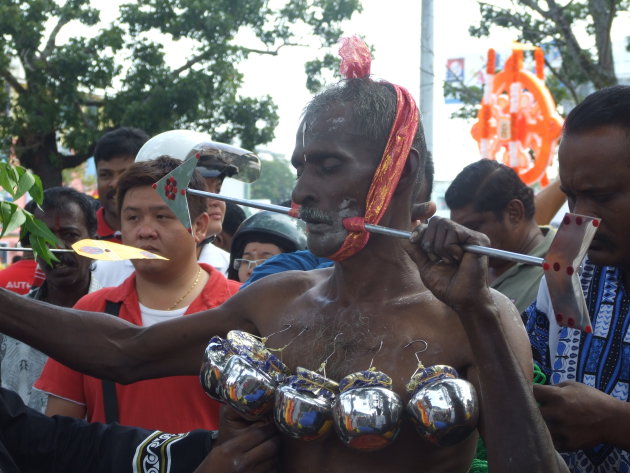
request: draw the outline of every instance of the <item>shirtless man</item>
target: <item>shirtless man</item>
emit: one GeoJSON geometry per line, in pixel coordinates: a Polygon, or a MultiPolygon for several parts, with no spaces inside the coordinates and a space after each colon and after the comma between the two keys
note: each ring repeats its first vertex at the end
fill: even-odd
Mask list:
{"type": "MultiPolygon", "coordinates": [[[[160,376],[198,373],[203,350],[212,335],[224,336],[231,328],[262,335],[271,335],[291,324],[291,328],[269,338],[270,347],[287,346],[281,357],[292,371],[301,366],[315,370],[329,354],[327,375],[335,380],[371,365],[393,378],[393,389],[407,402],[404,386],[418,365],[414,354],[424,347],[409,343],[421,339],[427,344],[420,356],[424,365],[449,364],[475,385],[480,399],[480,431],[486,443],[491,472],[554,472],[567,470],[555,450],[534,400],[530,380],[532,375],[531,352],[518,312],[506,298],[487,287],[487,258],[463,252],[461,244],[489,244],[486,237],[444,219],[432,219],[426,229],[416,231],[410,241],[372,234],[365,248],[325,269],[303,272],[286,272],[264,278],[211,311],[144,328],[130,325],[114,318],[38,304],[5,291],[0,291],[0,330],[27,342],[77,370],[122,382],[160,376]],[[304,328],[310,329],[290,344],[304,328]]],[[[322,93],[308,106],[298,132],[292,162],[299,173],[292,199],[302,206],[308,229],[308,246],[316,256],[337,254],[349,232],[343,228],[342,218],[364,216],[369,185],[381,160],[398,105],[394,85],[365,79],[352,79],[322,93]]],[[[349,449],[333,434],[321,441],[305,442],[283,437],[281,465],[284,472],[459,472],[466,473],[475,452],[476,434],[453,447],[437,447],[424,441],[405,419],[398,439],[385,449],[371,453],[349,449]]],[[[427,151],[420,126],[410,151],[400,153],[405,166],[380,225],[408,229],[413,203],[423,179],[427,151]]]]}

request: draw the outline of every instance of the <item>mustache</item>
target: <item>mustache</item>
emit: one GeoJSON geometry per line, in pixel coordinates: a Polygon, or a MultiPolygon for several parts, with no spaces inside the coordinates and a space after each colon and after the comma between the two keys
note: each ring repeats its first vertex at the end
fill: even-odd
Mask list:
{"type": "Polygon", "coordinates": [[[331,224],[337,219],[337,215],[331,212],[327,212],[316,208],[301,206],[299,212],[299,218],[309,223],[318,223],[331,224]]]}
{"type": "Polygon", "coordinates": [[[42,260],[38,258],[38,262],[41,266],[51,270],[63,265],[63,266],[74,267],[78,266],[77,256],[75,254],[63,253],[57,253],[56,256],[59,261],[53,261],[51,265],[49,265],[42,260]]]}

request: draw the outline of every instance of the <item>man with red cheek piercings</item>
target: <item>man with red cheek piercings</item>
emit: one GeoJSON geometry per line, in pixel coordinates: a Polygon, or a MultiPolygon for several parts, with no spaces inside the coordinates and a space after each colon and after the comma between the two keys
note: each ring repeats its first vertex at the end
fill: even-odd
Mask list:
{"type": "Polygon", "coordinates": [[[462,251],[462,244],[488,244],[487,237],[444,219],[433,218],[408,241],[362,231],[364,222],[406,230],[414,219],[426,220],[436,206],[423,206],[425,215],[411,215],[423,182],[428,156],[417,106],[403,87],[369,78],[369,50],[358,38],[345,39],[342,51],[342,71],[347,79],[317,95],[307,107],[297,133],[292,162],[299,175],[292,195],[306,224],[308,250],[336,261],[332,267],[311,271],[289,271],[265,277],[230,298],[218,308],[146,328],[132,326],[112,317],[31,304],[0,290],[0,330],[26,340],[80,371],[124,382],[169,375],[198,373],[205,347],[206,363],[223,347],[241,354],[228,359],[218,394],[239,410],[257,401],[261,392],[253,390],[234,403],[245,384],[228,384],[236,372],[227,366],[240,366],[242,375],[266,379],[245,354],[251,335],[261,337],[267,348],[280,350],[265,360],[287,372],[275,394],[274,422],[282,433],[279,472],[300,472],[468,472],[479,434],[485,440],[491,472],[567,472],[533,398],[531,349],[519,315],[509,300],[487,287],[487,258],[462,251]],[[78,343],[71,347],[35,333],[33,323],[50,333],[69,332],[78,343]],[[293,413],[311,401],[313,408],[294,422],[293,413]],[[26,322],[14,315],[29,312],[26,322]],[[324,406],[332,404],[330,418],[324,406]],[[290,395],[293,401],[278,405],[290,395]]]}

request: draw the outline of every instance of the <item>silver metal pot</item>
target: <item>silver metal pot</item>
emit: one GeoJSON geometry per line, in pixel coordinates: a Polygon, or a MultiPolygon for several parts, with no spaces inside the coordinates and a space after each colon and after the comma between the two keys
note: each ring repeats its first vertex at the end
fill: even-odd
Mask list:
{"type": "Polygon", "coordinates": [[[226,363],[233,353],[228,342],[220,337],[214,335],[210,340],[204,354],[200,374],[200,378],[201,384],[205,391],[212,399],[223,402],[224,396],[223,396],[221,379],[226,363]]]}
{"type": "Polygon", "coordinates": [[[329,433],[333,425],[332,406],[333,401],[338,391],[337,383],[317,373],[298,366],[297,375],[287,377],[282,385],[278,387],[275,398],[274,419],[276,426],[283,432],[291,437],[308,441],[322,438],[329,433]]]}
{"type": "Polygon", "coordinates": [[[407,389],[412,389],[411,398],[407,405],[406,410],[420,435],[437,445],[448,446],[456,444],[464,440],[477,428],[479,411],[476,390],[470,382],[459,378],[455,369],[445,365],[435,365],[421,371],[413,377],[407,389]]]}
{"type": "Polygon", "coordinates": [[[335,428],[341,440],[350,447],[361,450],[377,450],[383,448],[393,442],[398,435],[403,407],[400,397],[391,389],[391,379],[383,373],[375,371],[364,371],[348,375],[340,381],[340,393],[333,405],[333,415],[335,428]]]}

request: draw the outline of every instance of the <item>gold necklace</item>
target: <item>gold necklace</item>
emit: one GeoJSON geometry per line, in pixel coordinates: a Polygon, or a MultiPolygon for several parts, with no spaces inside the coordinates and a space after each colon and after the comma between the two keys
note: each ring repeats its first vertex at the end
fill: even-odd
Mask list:
{"type": "Polygon", "coordinates": [[[174,308],[182,302],[191,292],[196,286],[198,284],[201,272],[201,267],[199,267],[194,281],[190,288],[171,306],[166,310],[170,311],[175,309],[174,308]]]}

